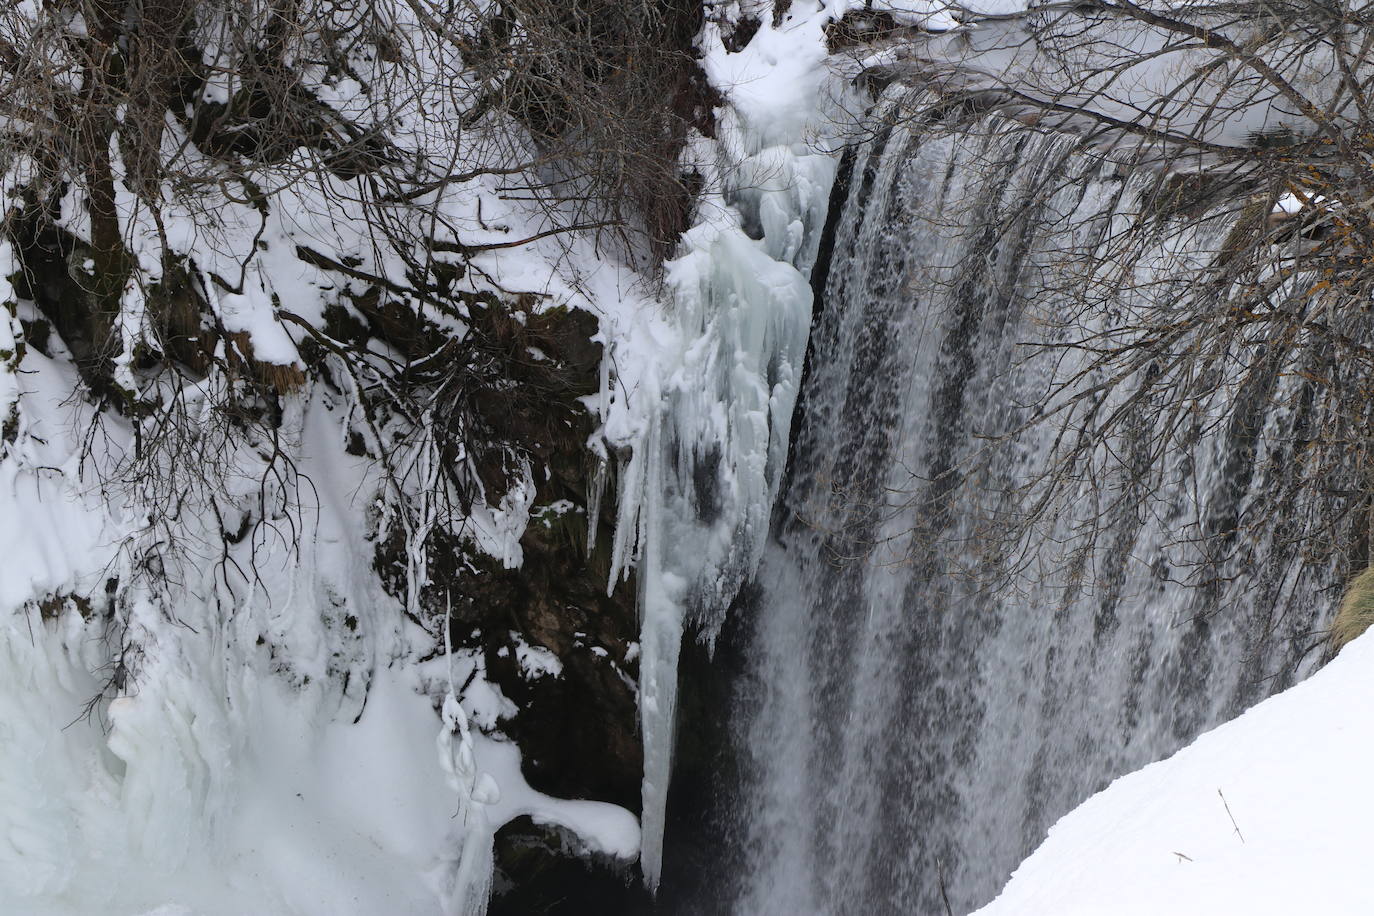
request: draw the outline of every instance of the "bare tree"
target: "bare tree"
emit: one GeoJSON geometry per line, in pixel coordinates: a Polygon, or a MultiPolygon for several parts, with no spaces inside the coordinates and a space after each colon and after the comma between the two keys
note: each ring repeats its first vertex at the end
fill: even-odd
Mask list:
{"type": "MultiPolygon", "coordinates": [[[[1091,2],[1047,3],[1003,16],[964,11],[965,28],[933,36],[889,24],[877,34],[889,53],[865,75],[883,85],[894,77],[919,87],[887,115],[932,133],[1000,122],[1073,138],[1080,155],[1123,164],[1144,184],[1118,201],[1113,222],[1081,246],[1054,253],[1040,281],[1055,311],[1038,315],[1049,331],[1021,349],[1020,359],[1054,367],[1052,384],[1034,404],[1019,405],[1013,429],[993,430],[977,454],[881,501],[917,513],[905,556],[919,558],[944,536],[940,506],[976,487],[982,462],[1032,429],[1055,430],[1044,470],[1004,491],[984,495],[983,548],[1026,560],[1047,530],[1062,522],[1079,533],[1070,572],[1097,548],[1104,520],[1177,483],[1161,475],[1170,455],[1183,454],[1210,431],[1270,444],[1267,460],[1286,462],[1292,492],[1271,494],[1269,510],[1321,502],[1323,511],[1298,513],[1283,534],[1322,558],[1349,545],[1350,565],[1367,564],[1374,420],[1367,391],[1374,368],[1371,327],[1374,160],[1374,5],[1357,2],[1091,2]],[[1243,413],[1282,399],[1303,418],[1289,431],[1247,428],[1243,413]],[[1161,239],[1191,237],[1193,250],[1160,264],[1161,239]],[[1232,413],[1217,414],[1217,390],[1232,391],[1232,413]],[[1095,493],[1091,512],[1080,497],[1095,493]]],[[[1209,562],[1195,574],[1200,585],[1258,533],[1274,530],[1273,517],[1262,506],[1242,514],[1215,512],[1179,538],[1194,540],[1209,562]]],[[[1041,207],[1074,178],[1048,173],[1027,206],[1041,207]]],[[[857,33],[852,27],[832,37],[850,44],[857,33]]],[[[858,56],[873,61],[871,40],[858,56]]]]}
{"type": "MultiPolygon", "coordinates": [[[[423,0],[56,0],[0,10],[0,234],[13,246],[16,296],[37,306],[80,370],[84,394],[98,405],[88,444],[116,414],[135,431],[133,451],[93,468],[98,478],[147,510],[150,528],[129,565],[165,589],[176,582],[177,555],[217,562],[225,589],[255,581],[258,550],[294,551],[302,533],[301,494],[312,485],[294,467],[291,422],[311,390],[322,386],[344,406],[353,449],[374,461],[383,482],[375,533],[379,549],[404,567],[388,580],[426,626],[443,617],[428,558],[462,543],[474,504],[496,505],[527,475],[544,427],[566,421],[589,369],[564,358],[569,334],[595,333],[580,317],[542,317],[543,296],[490,273],[486,254],[591,232],[624,255],[658,258],[691,216],[693,179],[680,173],[678,156],[692,130],[709,131],[710,97],[691,49],[702,11],[690,3],[515,0],[496,4],[423,0]],[[306,271],[334,291],[304,305],[281,293],[275,277],[306,271]],[[505,199],[527,210],[523,232],[485,213],[481,204],[505,199]],[[219,519],[206,543],[190,543],[186,521],[193,509],[219,519]],[[255,325],[229,316],[256,308],[255,325]],[[244,506],[227,491],[255,493],[244,506]],[[266,352],[267,338],[292,342],[266,352]]],[[[116,632],[119,658],[135,656],[116,632]]]]}

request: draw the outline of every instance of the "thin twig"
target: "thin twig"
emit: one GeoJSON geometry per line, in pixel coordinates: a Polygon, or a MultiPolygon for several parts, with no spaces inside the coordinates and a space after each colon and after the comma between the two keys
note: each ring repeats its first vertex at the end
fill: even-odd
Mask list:
{"type": "Polygon", "coordinates": [[[1233,826],[1236,834],[1244,845],[1245,842],[1243,835],[1220,788],[1218,788],[1218,794],[1221,799],[1233,826]]]}

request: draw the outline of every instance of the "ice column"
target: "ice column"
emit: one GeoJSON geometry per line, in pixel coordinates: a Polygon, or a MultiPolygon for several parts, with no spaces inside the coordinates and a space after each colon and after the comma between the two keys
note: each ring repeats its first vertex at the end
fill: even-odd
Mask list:
{"type": "Polygon", "coordinates": [[[637,559],[641,624],[640,711],[644,749],[642,870],[650,888],[657,885],[661,868],[665,805],[671,766],[679,649],[686,624],[697,624],[704,639],[712,641],[734,596],[758,567],[787,454],[790,421],[801,375],[813,299],[808,280],[833,175],[833,160],[799,145],[769,147],[746,159],[734,172],[739,190],[702,207],[712,216],[685,235],[682,255],[666,265],[676,343],[659,356],[657,370],[639,391],[637,432],[622,467],[612,581],[637,559]]]}

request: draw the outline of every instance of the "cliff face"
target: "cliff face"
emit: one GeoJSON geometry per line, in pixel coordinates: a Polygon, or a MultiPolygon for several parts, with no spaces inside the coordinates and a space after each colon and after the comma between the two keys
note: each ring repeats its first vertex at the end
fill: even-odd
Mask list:
{"type": "MultiPolygon", "coordinates": [[[[559,308],[530,314],[494,308],[483,312],[487,332],[503,356],[501,376],[476,396],[483,422],[499,446],[481,472],[486,499],[519,482],[499,460],[516,456],[528,465],[533,485],[528,522],[519,537],[520,565],[506,566],[468,541],[436,535],[420,600],[425,615],[439,627],[447,616],[452,648],[481,658],[484,679],[513,705],[495,728],[520,748],[522,773],[532,788],[555,798],[602,800],[639,813],[642,758],[637,719],[638,619],[633,575],[611,583],[609,559],[615,513],[614,495],[608,494],[599,519],[591,519],[588,506],[598,459],[588,447],[597,425],[580,400],[598,393],[603,355],[596,318],[585,310],[559,308]]],[[[496,832],[493,913],[571,912],[569,899],[601,900],[618,913],[642,892],[632,864],[590,852],[575,834],[521,816],[496,832]]],[[[374,561],[389,592],[404,601],[407,587],[403,538],[378,540],[374,561]]]]}
{"type": "Polygon", "coordinates": [[[233,3],[17,8],[0,15],[6,93],[24,109],[6,140],[0,232],[0,544],[10,557],[0,578],[0,648],[9,664],[7,720],[16,722],[0,792],[33,841],[0,864],[0,896],[40,913],[152,908],[169,901],[207,912],[472,912],[486,907],[490,885],[514,912],[544,911],[571,893],[634,899],[643,759],[638,717],[639,621],[632,567],[610,562],[617,508],[608,407],[645,369],[627,338],[639,314],[663,309],[657,261],[685,226],[696,186],[677,161],[688,140],[710,129],[709,96],[690,47],[702,17],[696,4],[525,4],[458,15],[437,5],[315,3],[268,9],[233,3]]]}
{"type": "MultiPolygon", "coordinates": [[[[526,507],[504,542],[471,522],[428,532],[423,567],[413,563],[414,534],[378,520],[386,483],[350,395],[347,371],[325,346],[382,347],[427,335],[444,347],[438,329],[372,305],[380,296],[363,292],[357,308],[333,305],[324,341],[302,341],[302,378],[219,411],[171,457],[183,481],[178,517],[137,515],[139,475],[156,471],[125,462],[137,452],[140,406],[124,418],[113,406],[59,405],[78,379],[65,316],[73,310],[65,271],[31,258],[15,274],[17,408],[11,418],[4,467],[15,484],[47,475],[36,503],[12,503],[6,511],[5,544],[26,537],[19,520],[36,516],[69,558],[59,567],[28,550],[13,551],[5,596],[20,627],[46,631],[72,685],[34,727],[71,743],[62,727],[73,721],[97,759],[107,729],[120,736],[131,702],[181,689],[158,657],[174,646],[229,674],[222,701],[205,695],[185,712],[203,723],[243,702],[233,681],[275,677],[328,723],[395,715],[372,697],[387,669],[417,667],[416,701],[437,704],[449,688],[473,700],[473,728],[517,747],[520,779],[542,797],[602,801],[637,813],[642,765],[636,702],[638,620],[632,576],[619,579],[608,595],[613,493],[589,537],[588,493],[599,459],[588,447],[598,425],[581,400],[599,392],[603,357],[597,318],[583,308],[533,308],[533,300],[469,302],[468,357],[475,381],[469,391],[464,459],[475,482],[468,511],[520,501],[526,507]],[[63,501],[94,486],[114,496],[105,512],[84,501],[57,513],[63,501]],[[71,436],[92,428],[118,437],[115,456],[71,436]],[[250,437],[268,451],[207,455],[250,437]],[[320,542],[351,544],[344,556],[328,557],[320,542]],[[98,533],[84,549],[69,531],[93,528],[98,533]],[[232,633],[220,658],[210,636],[232,633]],[[272,461],[283,467],[286,488],[273,476],[272,461]],[[457,683],[443,672],[455,658],[457,683]]],[[[555,821],[518,814],[507,825],[493,823],[496,911],[543,912],[572,896],[638,900],[632,846],[611,852],[555,821]]],[[[248,767],[238,754],[167,747],[159,753],[231,773],[248,767]]],[[[434,754],[432,740],[420,740],[383,779],[414,780],[434,754]]],[[[251,716],[237,726],[223,721],[222,740],[253,757],[264,734],[251,716]]],[[[223,842],[189,810],[167,814],[206,843],[223,842]]],[[[178,347],[214,356],[223,339],[204,329],[178,347]]],[[[80,807],[76,784],[57,784],[45,791],[80,807]]],[[[122,749],[127,769],[155,766],[146,754],[122,749]]],[[[439,784],[425,805],[444,812],[451,790],[439,784]]],[[[192,796],[210,805],[218,792],[207,784],[192,796]]],[[[268,385],[246,357],[249,386],[268,385]]],[[[350,792],[387,791],[385,787],[353,783],[350,792]]],[[[80,860],[79,846],[55,848],[80,860]]]]}

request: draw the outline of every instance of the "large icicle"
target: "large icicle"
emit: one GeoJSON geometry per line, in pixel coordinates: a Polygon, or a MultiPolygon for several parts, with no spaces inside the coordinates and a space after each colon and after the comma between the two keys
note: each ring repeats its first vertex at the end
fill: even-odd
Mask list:
{"type": "Polygon", "coordinates": [[[643,444],[644,492],[639,518],[641,560],[639,574],[642,621],[640,704],[644,746],[643,868],[648,883],[656,883],[660,865],[664,810],[671,761],[678,653],[685,621],[693,616],[711,632],[741,584],[755,570],[786,454],[788,428],[800,374],[811,303],[810,288],[795,267],[774,260],[735,225],[705,228],[691,241],[692,249],[669,268],[686,347],[662,394],[660,417],[651,422],[643,444]]]}
{"type": "MultiPolygon", "coordinates": [[[[661,869],[665,808],[671,769],[679,651],[686,625],[696,624],[705,640],[712,642],[736,593],[758,568],[787,454],[790,422],[801,376],[812,305],[809,271],[817,249],[835,166],[834,159],[807,145],[808,128],[824,114],[817,91],[824,77],[820,13],[762,31],[745,53],[732,56],[728,66],[706,67],[722,86],[774,87],[767,99],[733,98],[721,117],[720,141],[707,149],[698,164],[724,190],[701,204],[702,222],[685,234],[681,255],[666,266],[671,301],[666,322],[638,335],[655,341],[646,356],[642,340],[618,339],[611,358],[619,369],[631,362],[653,364],[627,385],[623,375],[610,379],[602,402],[607,418],[602,432],[621,454],[619,512],[611,584],[637,559],[641,620],[640,707],[644,760],[641,864],[646,884],[656,888],[661,869]],[[785,31],[808,30],[802,41],[785,31]]],[[[720,37],[708,30],[707,47],[720,37]]]]}

